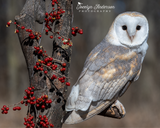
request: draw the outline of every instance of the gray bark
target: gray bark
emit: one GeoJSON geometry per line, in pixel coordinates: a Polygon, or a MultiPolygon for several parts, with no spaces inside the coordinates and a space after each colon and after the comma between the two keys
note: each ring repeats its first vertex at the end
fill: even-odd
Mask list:
{"type": "MultiPolygon", "coordinates": [[[[51,81],[49,77],[53,74],[54,74],[54,71],[48,71],[47,77],[44,73],[35,72],[33,69],[34,66],[38,60],[37,56],[34,53],[34,46],[39,46],[38,41],[34,39],[34,40],[29,39],[29,35],[28,32],[17,27],[19,31],[18,35],[21,46],[27,65],[29,75],[30,85],[30,86],[34,86],[35,88],[34,96],[37,98],[45,94],[47,94],[49,99],[53,100],[52,101],[51,107],[46,109],[42,112],[41,110],[37,110],[35,106],[36,105],[28,105],[28,115],[30,114],[34,116],[34,120],[37,124],[36,119],[39,114],[47,116],[50,123],[54,124],[54,127],[62,127],[62,123],[61,121],[65,113],[64,108],[66,99],[66,95],[67,89],[65,83],[62,83],[57,80],[51,81]]],[[[40,24],[44,22],[45,14],[45,0],[26,0],[26,2],[21,12],[20,11],[20,15],[15,17],[15,21],[21,26],[25,26],[25,28],[30,29],[32,29],[32,31],[35,31],[35,24],[36,22],[40,23],[40,24]]],[[[59,32],[61,36],[72,39],[71,38],[72,14],[72,0],[58,0],[58,6],[65,10],[65,12],[62,16],[60,20],[55,20],[55,26],[51,29],[55,32],[59,32]]],[[[55,33],[53,40],[53,47],[52,56],[53,58],[58,60],[67,64],[65,73],[63,74],[58,70],[62,67],[60,63],[59,64],[57,63],[58,67],[56,71],[59,75],[58,78],[62,75],[66,77],[67,79],[68,75],[68,71],[70,63],[71,57],[71,47],[63,47],[62,49],[63,42],[59,40],[57,35],[55,33]]]]}

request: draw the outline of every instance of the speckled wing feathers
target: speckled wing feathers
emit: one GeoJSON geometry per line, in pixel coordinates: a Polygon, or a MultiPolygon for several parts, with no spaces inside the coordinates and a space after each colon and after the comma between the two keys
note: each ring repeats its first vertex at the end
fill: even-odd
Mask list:
{"type": "Polygon", "coordinates": [[[79,94],[75,104],[75,108],[73,113],[78,113],[78,111],[84,111],[84,113],[80,115],[86,117],[82,119],[82,118],[78,117],[71,123],[77,123],[92,117],[102,111],[120,96],[122,91],[121,90],[125,91],[124,89],[127,89],[127,87],[125,88],[125,85],[128,86],[127,82],[132,82],[132,81],[136,76],[140,70],[141,68],[141,55],[136,53],[136,52],[124,47],[111,45],[112,44],[101,42],[91,53],[86,60],[84,68],[76,84],[80,85],[79,90],[79,94]]]}

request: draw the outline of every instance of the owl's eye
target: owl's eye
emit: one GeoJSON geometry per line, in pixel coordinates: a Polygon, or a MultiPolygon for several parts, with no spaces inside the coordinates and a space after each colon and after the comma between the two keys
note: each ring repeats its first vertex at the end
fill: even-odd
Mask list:
{"type": "Polygon", "coordinates": [[[136,30],[140,30],[141,28],[141,26],[137,25],[136,30]]]}
{"type": "Polygon", "coordinates": [[[127,30],[127,26],[125,25],[123,25],[122,28],[123,30],[127,30]]]}

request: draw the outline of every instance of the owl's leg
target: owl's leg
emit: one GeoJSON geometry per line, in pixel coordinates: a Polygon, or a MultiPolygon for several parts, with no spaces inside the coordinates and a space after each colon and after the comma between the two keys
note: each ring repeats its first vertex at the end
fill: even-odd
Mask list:
{"type": "Polygon", "coordinates": [[[125,109],[122,103],[118,100],[117,100],[109,107],[108,107],[100,113],[98,114],[102,116],[115,118],[120,119],[124,117],[126,113],[125,109]]]}

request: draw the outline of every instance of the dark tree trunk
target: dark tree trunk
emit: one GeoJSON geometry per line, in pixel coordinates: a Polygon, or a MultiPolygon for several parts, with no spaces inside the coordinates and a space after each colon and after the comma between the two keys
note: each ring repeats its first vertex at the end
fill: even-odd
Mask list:
{"type": "MultiPolygon", "coordinates": [[[[62,127],[62,123],[61,121],[65,113],[64,106],[65,108],[66,96],[67,88],[65,84],[56,79],[52,81],[50,78],[55,72],[58,78],[64,76],[66,77],[66,81],[69,81],[68,77],[68,73],[71,59],[71,49],[72,48],[67,45],[63,45],[63,42],[57,38],[59,35],[67,39],[71,39],[72,14],[72,0],[58,0],[58,6],[65,10],[65,14],[64,12],[60,20],[54,20],[55,24],[53,28],[51,29],[55,32],[59,32],[59,34],[54,34],[53,39],[53,48],[52,57],[55,62],[58,66],[56,70],[49,70],[46,66],[46,69],[44,69],[48,71],[47,75],[42,72],[38,72],[34,71],[34,66],[35,66],[38,59],[43,59],[41,58],[37,58],[37,57],[34,53],[35,49],[33,48],[39,46],[38,40],[34,39],[34,40],[29,38],[29,33],[24,30],[20,29],[20,27],[16,28],[19,29],[18,37],[26,60],[29,76],[30,84],[31,87],[35,87],[34,95],[37,99],[38,98],[44,95],[48,95],[48,99],[52,100],[51,106],[43,110],[38,110],[35,105],[32,105],[28,104],[28,111],[27,115],[31,115],[30,114],[34,116],[34,122],[39,123],[37,122],[39,114],[40,115],[45,115],[47,116],[50,123],[54,124],[54,127],[62,127]],[[63,74],[60,70],[62,67],[62,63],[63,63],[65,62],[67,66],[65,67],[66,69],[64,73],[63,74]]],[[[32,29],[32,31],[35,31],[35,23],[37,22],[41,24],[44,22],[45,14],[45,0],[26,0],[26,2],[19,16],[16,16],[15,19],[18,25],[23,26],[28,29],[32,29]]]]}

